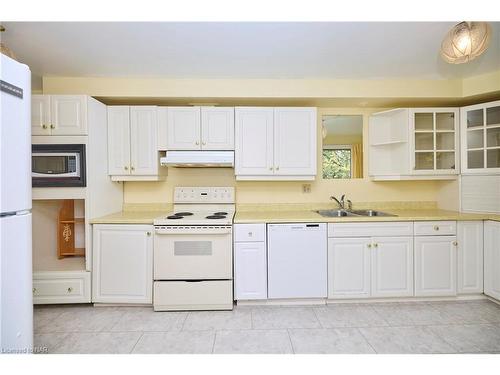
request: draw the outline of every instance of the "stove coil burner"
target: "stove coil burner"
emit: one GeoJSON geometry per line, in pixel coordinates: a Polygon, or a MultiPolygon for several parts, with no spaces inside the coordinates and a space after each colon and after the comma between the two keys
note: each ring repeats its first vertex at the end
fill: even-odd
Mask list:
{"type": "Polygon", "coordinates": [[[194,214],[191,212],[180,212],[173,214],[176,216],[182,216],[180,217],[187,216],[191,216],[194,214]]]}
{"type": "Polygon", "coordinates": [[[171,220],[176,219],[182,219],[183,217],[184,216],[171,215],[169,216],[166,217],[166,218],[171,220]]]}
{"type": "Polygon", "coordinates": [[[222,219],[226,218],[226,216],[220,215],[210,215],[205,217],[207,218],[205,219],[222,219]]]}

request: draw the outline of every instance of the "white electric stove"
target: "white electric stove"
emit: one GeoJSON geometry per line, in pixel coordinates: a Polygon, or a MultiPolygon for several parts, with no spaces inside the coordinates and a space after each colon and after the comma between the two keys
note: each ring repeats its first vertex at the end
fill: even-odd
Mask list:
{"type": "Polygon", "coordinates": [[[174,193],[174,208],[172,212],[154,220],[155,229],[154,248],[154,293],[153,302],[155,311],[190,310],[229,310],[233,308],[232,239],[232,223],[235,210],[234,199],[234,187],[177,187],[174,193]]]}

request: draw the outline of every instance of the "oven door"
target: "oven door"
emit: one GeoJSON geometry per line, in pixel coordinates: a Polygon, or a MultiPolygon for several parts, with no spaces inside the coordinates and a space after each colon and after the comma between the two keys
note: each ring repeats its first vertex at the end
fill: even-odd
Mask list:
{"type": "Polygon", "coordinates": [[[155,230],[154,249],[154,280],[187,280],[232,279],[232,226],[156,226],[155,230]]]}

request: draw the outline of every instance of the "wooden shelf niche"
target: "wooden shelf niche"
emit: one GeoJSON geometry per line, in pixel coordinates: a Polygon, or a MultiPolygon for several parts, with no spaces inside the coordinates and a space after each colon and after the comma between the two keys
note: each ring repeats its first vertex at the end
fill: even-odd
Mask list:
{"type": "Polygon", "coordinates": [[[77,203],[75,208],[76,201],[72,199],[67,200],[63,200],[58,216],[57,235],[57,255],[60,260],[67,257],[85,257],[85,249],[84,242],[80,241],[80,237],[84,239],[85,227],[85,221],[84,217],[76,217],[80,215],[84,216],[84,212],[80,212],[75,215],[75,211],[84,211],[82,210],[78,210],[80,205],[77,203]]]}

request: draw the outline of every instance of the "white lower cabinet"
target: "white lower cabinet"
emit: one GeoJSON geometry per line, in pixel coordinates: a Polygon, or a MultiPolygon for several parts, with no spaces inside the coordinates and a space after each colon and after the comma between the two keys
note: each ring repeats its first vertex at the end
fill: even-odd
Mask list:
{"type": "Polygon", "coordinates": [[[90,284],[91,284],[90,272],[82,271],[41,271],[33,273],[33,304],[55,304],[78,303],[91,303],[91,298],[90,284]]]}
{"type": "Polygon", "coordinates": [[[266,235],[266,224],[234,224],[234,296],[236,300],[246,300],[267,299],[267,258],[266,235]]]}
{"type": "Polygon", "coordinates": [[[484,294],[494,298],[500,300],[500,222],[490,221],[486,221],[484,224],[484,294]]]}
{"type": "Polygon", "coordinates": [[[102,303],[129,303],[152,304],[153,266],[153,227],[149,225],[121,225],[93,224],[93,265],[92,280],[93,302],[102,303]]]}
{"type": "Polygon", "coordinates": [[[240,300],[263,299],[267,299],[267,263],[266,246],[265,242],[243,242],[234,244],[234,252],[235,256],[234,261],[235,287],[235,299],[240,300]]]}
{"type": "Polygon", "coordinates": [[[370,250],[368,246],[371,242],[371,238],[330,238],[328,241],[328,298],[361,298],[370,296],[370,250]]]}
{"type": "Polygon", "coordinates": [[[454,296],[457,292],[456,272],[457,264],[456,260],[457,246],[456,236],[417,236],[415,239],[415,296],[454,296]]]}
{"type": "Polygon", "coordinates": [[[413,296],[413,237],[381,237],[372,239],[371,254],[371,297],[394,297],[413,296]]]}
{"type": "Polygon", "coordinates": [[[328,297],[333,299],[338,298],[398,297],[413,296],[413,237],[362,237],[360,238],[330,238],[328,248],[328,297]]]}
{"type": "Polygon", "coordinates": [[[457,261],[458,265],[457,270],[457,294],[478,294],[483,293],[483,221],[464,221],[457,223],[457,244],[458,248],[457,257],[457,261]]]}

